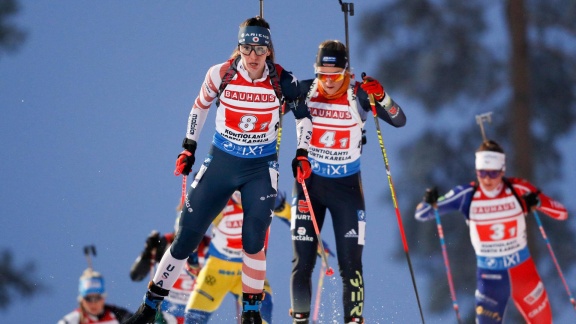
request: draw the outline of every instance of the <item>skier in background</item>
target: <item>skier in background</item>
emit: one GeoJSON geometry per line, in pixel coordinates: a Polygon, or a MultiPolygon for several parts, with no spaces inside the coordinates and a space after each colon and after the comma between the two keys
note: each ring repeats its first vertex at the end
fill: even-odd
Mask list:
{"type": "Polygon", "coordinates": [[[477,264],[477,289],[475,293],[476,303],[476,322],[481,324],[502,323],[509,299],[511,298],[527,323],[552,323],[552,314],[548,297],[528,248],[525,216],[531,211],[536,210],[558,220],[567,220],[567,211],[563,205],[547,196],[525,179],[504,177],[506,168],[504,151],[499,144],[490,139],[482,143],[476,151],[475,165],[477,178],[477,183],[456,186],[442,197],[438,197],[437,188],[427,189],[423,202],[418,205],[415,216],[418,221],[435,220],[434,207],[440,215],[455,211],[462,212],[469,227],[471,241],[476,254],[477,264]]]}
{"type": "MultiPolygon", "coordinates": [[[[196,278],[201,268],[205,263],[206,255],[211,238],[205,235],[199,246],[198,250],[191,254],[187,260],[185,267],[182,271],[173,288],[163,302],[161,308],[161,313],[158,314],[155,322],[159,324],[182,324],[186,322],[184,316],[187,303],[195,284],[196,278]]],[[[154,231],[147,237],[144,249],[135,261],[130,270],[130,278],[134,281],[141,281],[148,276],[154,265],[159,262],[166,249],[168,249],[174,240],[174,233],[167,233],[162,235],[157,231],[154,231]]],[[[180,205],[177,210],[182,210],[180,205]]]]}
{"type": "Polygon", "coordinates": [[[363,140],[363,128],[367,113],[372,109],[368,96],[373,96],[378,117],[394,127],[403,127],[406,121],[404,113],[385,91],[378,81],[370,77],[364,78],[363,83],[355,82],[349,68],[346,46],[337,40],[328,40],[319,45],[315,66],[316,79],[300,81],[301,91],[306,97],[301,97],[299,101],[305,101],[312,115],[313,129],[308,151],[300,147],[292,164],[294,176],[297,180],[291,227],[294,255],[291,282],[291,313],[294,323],[309,323],[311,303],[311,277],[315,265],[318,242],[301,183],[305,180],[314,214],[321,231],[328,210],[331,214],[336,244],[336,253],[343,286],[343,315],[345,323],[363,323],[364,285],[362,262],[362,253],[365,240],[366,212],[360,173],[360,162],[363,140]]]}
{"type": "Polygon", "coordinates": [[[231,195],[238,189],[242,194],[244,215],[242,230],[242,298],[242,323],[262,323],[260,309],[262,302],[266,268],[265,242],[277,193],[278,175],[278,158],[276,150],[281,96],[285,99],[288,107],[293,111],[299,133],[298,148],[307,148],[311,126],[309,111],[305,106],[297,106],[293,103],[299,94],[297,78],[274,62],[274,49],[268,24],[262,17],[254,17],[247,20],[240,25],[236,47],[231,59],[210,68],[189,116],[186,136],[182,144],[184,150],[177,158],[175,173],[188,175],[195,160],[195,150],[212,102],[218,97],[217,105],[216,130],[209,153],[193,182],[187,196],[174,242],[162,258],[145,295],[144,300],[134,316],[127,323],[145,323],[153,321],[158,308],[173,286],[186,262],[186,258],[196,249],[211,223],[225,206],[231,195]],[[220,85],[232,66],[236,65],[235,74],[227,80],[226,88],[221,92],[220,85]]]}
{"type": "Polygon", "coordinates": [[[78,297],[79,307],[62,318],[57,324],[85,324],[89,323],[94,324],[118,324],[130,317],[132,313],[125,309],[112,305],[106,303],[106,295],[104,279],[100,273],[88,268],[83,273],[79,280],[79,295],[78,297]]]}

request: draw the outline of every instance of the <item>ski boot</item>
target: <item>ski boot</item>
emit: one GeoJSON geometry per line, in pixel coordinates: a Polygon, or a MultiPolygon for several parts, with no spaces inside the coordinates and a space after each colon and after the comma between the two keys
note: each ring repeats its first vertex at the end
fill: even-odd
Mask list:
{"type": "Polygon", "coordinates": [[[365,323],[363,317],[345,317],[344,319],[344,323],[349,324],[353,324],[358,323],[363,324],[365,323]]]}
{"type": "Polygon", "coordinates": [[[293,319],[293,324],[309,324],[309,317],[310,313],[308,312],[304,312],[296,313],[291,309],[289,310],[289,314],[293,319]]]}
{"type": "Polygon", "coordinates": [[[264,298],[264,293],[259,294],[255,294],[243,293],[243,307],[241,321],[242,324],[262,324],[262,320],[260,312],[261,305],[264,298]]]}
{"type": "Polygon", "coordinates": [[[164,297],[168,295],[169,290],[164,289],[157,286],[151,281],[148,286],[148,290],[144,296],[144,300],[136,312],[129,319],[121,324],[154,324],[155,322],[156,314],[160,307],[164,298],[164,297]]]}

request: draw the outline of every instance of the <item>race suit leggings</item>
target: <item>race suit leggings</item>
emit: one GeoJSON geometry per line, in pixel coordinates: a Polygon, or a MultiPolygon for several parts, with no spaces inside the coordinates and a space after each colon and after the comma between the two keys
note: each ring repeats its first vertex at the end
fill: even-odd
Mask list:
{"type": "Polygon", "coordinates": [[[182,210],[178,230],[170,250],[174,258],[182,260],[187,258],[197,247],[210,224],[223,209],[234,191],[238,189],[241,193],[244,215],[242,231],[242,239],[243,249],[250,254],[255,254],[263,250],[267,230],[271,222],[271,212],[274,208],[275,198],[277,194],[278,172],[278,165],[275,154],[263,157],[253,158],[239,158],[212,147],[211,151],[198,172],[187,194],[187,198],[182,210]]]}
{"type": "Polygon", "coordinates": [[[477,273],[476,309],[475,310],[477,323],[482,324],[497,324],[502,323],[509,298],[511,297],[518,310],[522,315],[527,323],[539,323],[547,324],[552,323],[552,315],[550,305],[546,291],[534,264],[533,259],[530,258],[520,264],[511,268],[502,270],[493,270],[478,268],[477,273]]]}
{"type": "MultiPolygon", "coordinates": [[[[201,324],[208,323],[211,316],[221,305],[227,294],[230,293],[234,295],[236,303],[242,304],[242,284],[241,275],[242,263],[220,259],[212,255],[200,272],[196,281],[196,284],[186,307],[186,324],[201,324]]],[[[261,315],[264,323],[272,323],[273,293],[268,281],[266,280],[264,286],[266,294],[261,307],[261,315]]],[[[230,307],[230,305],[225,305],[225,307],[230,307]]]]}
{"type": "MultiPolygon", "coordinates": [[[[343,284],[343,296],[344,318],[361,317],[363,312],[364,292],[364,284],[362,274],[362,254],[365,237],[365,206],[359,173],[341,178],[325,178],[313,174],[306,181],[312,206],[319,228],[322,229],[327,209],[332,218],[340,276],[343,284]]],[[[291,229],[294,255],[291,282],[291,300],[293,313],[309,313],[311,304],[312,274],[317,258],[317,239],[301,184],[295,183],[296,194],[292,204],[291,229]]]]}

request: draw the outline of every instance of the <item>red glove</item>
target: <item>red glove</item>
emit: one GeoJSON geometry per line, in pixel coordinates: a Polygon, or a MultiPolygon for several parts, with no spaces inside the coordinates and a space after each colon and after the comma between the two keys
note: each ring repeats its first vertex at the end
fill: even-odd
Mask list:
{"type": "Polygon", "coordinates": [[[302,149],[298,149],[295,157],[292,162],[292,166],[293,174],[296,179],[298,183],[302,183],[305,179],[309,178],[312,172],[310,163],[307,157],[308,154],[306,150],[302,149]]]}
{"type": "Polygon", "coordinates": [[[193,154],[187,150],[183,150],[178,156],[174,173],[177,177],[181,174],[187,175],[190,173],[192,166],[195,162],[195,158],[193,154]]]}
{"type": "Polygon", "coordinates": [[[364,76],[363,79],[363,83],[361,84],[361,88],[369,95],[373,95],[373,96],[376,101],[380,101],[385,97],[385,93],[382,85],[377,80],[373,78],[368,76],[364,76]]]}
{"type": "Polygon", "coordinates": [[[297,182],[302,183],[305,179],[309,178],[312,172],[310,163],[306,157],[297,157],[297,160],[300,161],[298,170],[297,171],[297,182]]]}
{"type": "Polygon", "coordinates": [[[176,167],[174,173],[177,177],[181,174],[188,175],[190,172],[193,165],[195,161],[195,152],[197,145],[196,141],[190,139],[184,138],[182,145],[184,149],[178,156],[176,163],[176,167]]]}

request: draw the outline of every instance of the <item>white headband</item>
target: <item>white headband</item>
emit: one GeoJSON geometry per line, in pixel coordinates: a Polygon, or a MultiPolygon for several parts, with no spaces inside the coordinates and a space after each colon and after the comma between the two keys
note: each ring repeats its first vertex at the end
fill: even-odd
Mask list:
{"type": "Polygon", "coordinates": [[[505,154],[497,152],[489,151],[481,151],[475,153],[476,157],[475,164],[476,170],[505,170],[505,154]]]}

